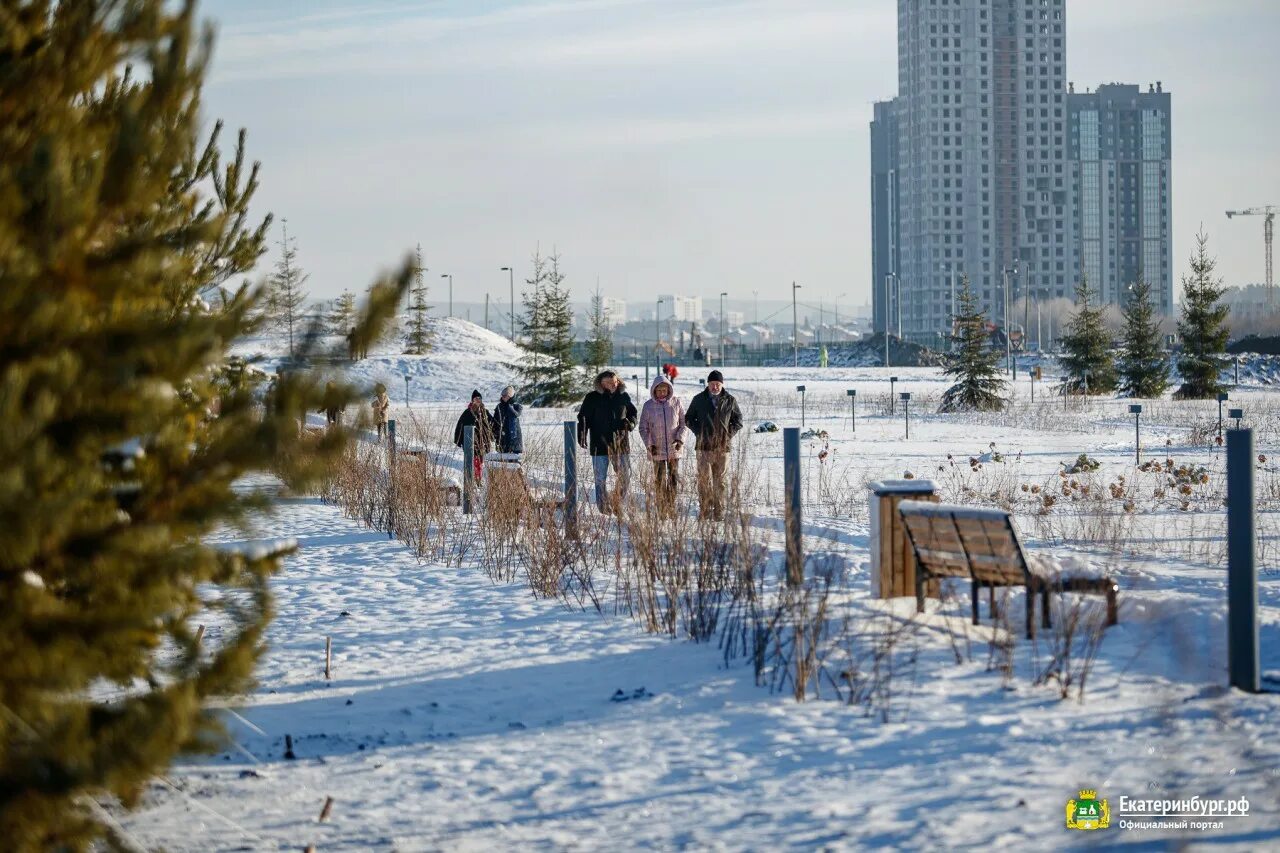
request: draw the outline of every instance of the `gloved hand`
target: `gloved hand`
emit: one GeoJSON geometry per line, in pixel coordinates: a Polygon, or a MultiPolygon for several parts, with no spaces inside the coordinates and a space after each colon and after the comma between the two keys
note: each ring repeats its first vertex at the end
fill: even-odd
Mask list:
{"type": "Polygon", "coordinates": [[[578,445],[581,449],[586,450],[588,449],[588,445],[587,441],[583,439],[579,439],[578,445]]]}

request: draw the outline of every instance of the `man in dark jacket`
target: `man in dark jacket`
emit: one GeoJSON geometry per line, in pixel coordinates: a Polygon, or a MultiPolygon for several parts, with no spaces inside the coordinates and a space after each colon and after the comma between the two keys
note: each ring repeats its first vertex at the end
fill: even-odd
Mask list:
{"type": "Polygon", "coordinates": [[[585,395],[577,416],[577,435],[579,446],[588,450],[592,458],[596,503],[602,512],[608,513],[617,501],[606,501],[607,479],[610,466],[614,468],[619,493],[625,495],[628,489],[630,472],[629,433],[637,427],[638,413],[622,381],[614,371],[605,370],[596,377],[595,389],[585,395]]]}
{"type": "Polygon", "coordinates": [[[514,400],[515,390],[512,386],[507,386],[503,391],[493,413],[493,418],[495,425],[498,451],[504,454],[521,454],[523,450],[520,418],[522,414],[523,406],[514,400]]]}
{"type": "Polygon", "coordinates": [[[724,478],[732,439],[742,428],[742,417],[736,399],[724,390],[722,372],[713,369],[708,376],[706,388],[693,397],[685,414],[685,424],[696,437],[696,447],[700,509],[700,517],[722,520],[724,512],[725,489],[724,478]]]}
{"type": "Polygon", "coordinates": [[[478,483],[481,479],[483,456],[492,449],[495,432],[495,424],[492,417],[485,409],[482,396],[479,390],[474,390],[472,394],[470,404],[459,417],[454,432],[454,444],[459,447],[463,447],[464,427],[471,426],[475,428],[473,438],[473,470],[471,474],[478,483]]]}

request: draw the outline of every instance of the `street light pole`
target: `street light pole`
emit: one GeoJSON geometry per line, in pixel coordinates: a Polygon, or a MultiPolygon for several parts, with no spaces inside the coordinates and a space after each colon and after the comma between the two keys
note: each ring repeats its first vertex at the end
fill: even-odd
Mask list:
{"type": "Polygon", "coordinates": [[[890,365],[889,346],[889,327],[890,305],[889,298],[890,290],[889,283],[892,274],[886,274],[884,281],[884,295],[882,315],[883,321],[884,347],[884,365],[887,369],[890,365]]]}
{"type": "Polygon", "coordinates": [[[453,279],[452,274],[442,274],[441,278],[447,278],[449,281],[449,317],[453,318],[453,279]]]}
{"type": "Polygon", "coordinates": [[[513,268],[509,267],[502,267],[501,270],[509,272],[509,283],[511,303],[510,312],[510,340],[514,343],[515,333],[514,296],[514,277],[513,268]]]}
{"type": "Polygon", "coordinates": [[[656,359],[655,364],[660,373],[660,358],[658,354],[660,350],[660,307],[665,300],[659,297],[656,301],[655,312],[655,349],[654,354],[656,359]]]}
{"type": "Polygon", "coordinates": [[[792,285],[793,301],[793,365],[798,367],[798,318],[796,296],[796,291],[802,287],[793,281],[792,285]]]}
{"type": "Polygon", "coordinates": [[[728,292],[720,292],[720,327],[719,331],[720,335],[720,363],[723,368],[725,360],[725,343],[727,324],[725,310],[725,298],[728,292]]]}
{"type": "Polygon", "coordinates": [[[758,325],[759,321],[758,306],[758,291],[753,291],[753,323],[758,325]]]}

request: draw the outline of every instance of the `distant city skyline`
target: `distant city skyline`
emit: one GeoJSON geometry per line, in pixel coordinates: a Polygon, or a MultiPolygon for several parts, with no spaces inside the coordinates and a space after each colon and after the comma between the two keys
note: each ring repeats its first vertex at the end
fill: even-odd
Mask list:
{"type": "MultiPolygon", "coordinates": [[[[664,292],[702,296],[709,306],[723,289],[750,316],[751,291],[782,301],[795,279],[805,300],[865,304],[870,300],[870,219],[867,128],[874,102],[896,92],[896,4],[890,0],[714,0],[560,0],[358,4],[341,0],[261,4],[240,0],[209,0],[198,11],[219,29],[205,97],[206,118],[248,128],[248,154],[264,163],[255,211],[287,218],[316,299],[357,291],[421,241],[436,304],[443,294],[438,273],[454,274],[454,302],[507,299],[507,265],[523,279],[533,250],[559,248],[575,300],[585,300],[599,278],[603,294],[641,302],[640,294],[664,292]]],[[[1224,210],[1280,202],[1280,170],[1272,150],[1280,122],[1270,90],[1279,65],[1268,41],[1280,28],[1280,7],[1262,0],[1234,3],[1070,0],[1066,78],[1080,92],[1108,82],[1153,83],[1175,93],[1173,267],[1175,281],[1184,271],[1194,235],[1203,223],[1227,284],[1255,283],[1263,278],[1261,221],[1225,218],[1224,210]]],[[[266,275],[277,254],[278,228],[256,275],[266,275]]]]}

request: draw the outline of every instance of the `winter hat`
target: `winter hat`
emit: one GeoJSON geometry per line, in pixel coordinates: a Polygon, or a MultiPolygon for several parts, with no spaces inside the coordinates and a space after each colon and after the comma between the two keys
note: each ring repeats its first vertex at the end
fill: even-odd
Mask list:
{"type": "Polygon", "coordinates": [[[471,400],[483,399],[481,392],[477,389],[472,392],[471,396],[471,400]]]}
{"type": "Polygon", "coordinates": [[[710,372],[707,378],[707,382],[711,382],[715,381],[723,383],[724,379],[723,375],[719,369],[710,372]]]}

